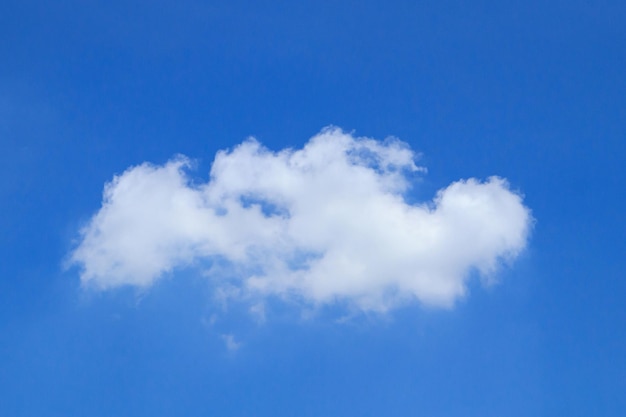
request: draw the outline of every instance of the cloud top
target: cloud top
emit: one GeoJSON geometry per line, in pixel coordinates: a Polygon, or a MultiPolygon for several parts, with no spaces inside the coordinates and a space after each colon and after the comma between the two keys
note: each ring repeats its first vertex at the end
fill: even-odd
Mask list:
{"type": "Polygon", "coordinates": [[[230,151],[218,151],[207,183],[193,183],[187,174],[189,160],[178,156],[160,167],[146,163],[130,168],[105,185],[102,206],[80,233],[80,242],[70,256],[70,263],[80,265],[82,284],[103,290],[126,285],[148,287],[169,271],[185,266],[211,267],[213,279],[235,288],[240,296],[261,299],[269,295],[296,299],[315,305],[344,301],[364,310],[384,310],[413,298],[426,305],[447,307],[464,295],[467,281],[473,270],[486,277],[492,276],[502,261],[514,259],[526,246],[531,220],[530,212],[502,178],[460,180],[439,191],[432,201],[410,205],[404,198],[410,189],[412,173],[425,170],[414,163],[415,155],[405,143],[395,140],[378,141],[367,138],[358,138],[332,127],[315,136],[301,149],[272,152],[251,138],[230,151]]]}

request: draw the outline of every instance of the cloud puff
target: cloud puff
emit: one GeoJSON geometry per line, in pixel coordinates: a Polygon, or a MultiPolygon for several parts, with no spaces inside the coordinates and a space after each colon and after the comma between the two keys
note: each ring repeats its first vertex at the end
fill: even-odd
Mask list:
{"type": "Polygon", "coordinates": [[[230,351],[236,351],[241,347],[241,343],[236,341],[234,335],[230,334],[224,334],[221,336],[225,344],[226,348],[230,351]]]}
{"type": "Polygon", "coordinates": [[[218,151],[207,183],[193,183],[187,174],[189,160],[180,156],[159,167],[148,163],[132,167],[105,185],[102,207],[81,232],[80,242],[70,256],[70,263],[80,265],[82,284],[103,290],[126,285],[148,287],[170,270],[193,265],[212,269],[212,278],[228,284],[229,291],[258,301],[272,295],[315,305],[344,301],[364,310],[383,310],[412,299],[431,306],[450,306],[466,292],[466,282],[473,271],[490,278],[503,260],[513,260],[526,245],[532,218],[520,195],[510,190],[506,180],[498,178],[460,180],[439,191],[432,201],[410,205],[404,198],[410,190],[413,173],[425,170],[415,165],[413,151],[404,143],[397,140],[380,141],[356,137],[330,127],[311,139],[302,149],[272,152],[251,138],[230,151],[218,151]]]}

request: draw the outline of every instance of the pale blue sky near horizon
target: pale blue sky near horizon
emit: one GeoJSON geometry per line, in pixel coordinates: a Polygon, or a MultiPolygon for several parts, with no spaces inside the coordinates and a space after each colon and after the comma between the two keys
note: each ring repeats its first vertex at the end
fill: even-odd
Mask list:
{"type": "Polygon", "coordinates": [[[517,1],[203,2],[4,1],[0,3],[0,379],[0,414],[10,416],[434,416],[612,416],[626,413],[626,309],[624,197],[626,141],[626,5],[616,1],[517,1]],[[219,306],[203,274],[193,269],[177,270],[144,292],[129,288],[98,292],[81,290],[78,268],[63,268],[82,227],[101,206],[103,185],[131,166],[147,162],[162,164],[181,153],[197,162],[190,175],[205,182],[215,154],[253,136],[270,149],[299,148],[329,124],[372,138],[398,137],[422,155],[417,162],[429,169],[416,184],[411,198],[429,201],[438,190],[461,178],[503,176],[521,193],[535,220],[526,251],[499,272],[497,284],[486,287],[472,279],[468,293],[450,309],[429,308],[413,302],[384,314],[357,314],[345,321],[341,304],[306,319],[298,307],[273,299],[267,307],[265,323],[258,323],[242,305],[219,306]],[[228,349],[228,334],[239,347],[228,349]]]}

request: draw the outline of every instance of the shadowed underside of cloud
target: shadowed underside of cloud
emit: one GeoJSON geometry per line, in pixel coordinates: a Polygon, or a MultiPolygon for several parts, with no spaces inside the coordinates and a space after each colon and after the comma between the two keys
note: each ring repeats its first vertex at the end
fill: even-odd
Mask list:
{"type": "Polygon", "coordinates": [[[458,181],[439,191],[432,201],[409,205],[404,198],[409,189],[411,173],[425,170],[414,163],[414,153],[401,141],[357,138],[338,129],[328,127],[298,150],[269,151],[252,139],[216,155],[208,183],[193,184],[186,172],[190,161],[180,156],[159,167],[148,163],[132,167],[105,185],[102,207],[81,232],[80,242],[70,256],[70,263],[80,265],[82,284],[101,290],[127,285],[148,287],[173,268],[213,265],[208,276],[234,290],[240,296],[257,300],[272,295],[314,305],[343,301],[365,310],[384,310],[415,298],[425,305],[448,307],[464,294],[467,280],[473,270],[491,278],[501,262],[514,259],[525,247],[532,219],[519,194],[511,191],[505,180],[494,176],[484,181],[470,179],[458,181]]]}

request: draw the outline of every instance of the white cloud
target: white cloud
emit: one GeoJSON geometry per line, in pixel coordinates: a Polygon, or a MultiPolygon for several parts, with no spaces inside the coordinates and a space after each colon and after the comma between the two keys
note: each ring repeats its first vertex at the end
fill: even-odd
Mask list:
{"type": "Polygon", "coordinates": [[[188,159],[179,156],[160,167],[146,163],[128,169],[105,186],[102,207],[81,232],[80,242],[69,261],[81,267],[81,283],[103,290],[125,285],[148,287],[172,269],[193,265],[210,268],[208,275],[217,281],[228,297],[251,298],[254,305],[270,295],[299,300],[304,304],[313,305],[345,301],[364,310],[382,310],[415,298],[425,305],[449,307],[465,293],[467,279],[474,269],[486,278],[493,275],[501,261],[514,259],[525,247],[532,219],[519,194],[511,191],[505,179],[497,178],[460,180],[439,191],[432,201],[408,205],[403,196],[410,190],[410,173],[425,171],[414,164],[414,154],[407,145],[397,140],[379,141],[356,137],[331,127],[311,139],[302,149],[271,152],[251,138],[230,151],[217,152],[208,183],[194,184],[187,175],[188,159]]]}
{"type": "Polygon", "coordinates": [[[238,350],[241,346],[241,343],[236,341],[234,335],[230,334],[223,334],[221,337],[225,344],[227,349],[230,351],[234,351],[238,350]]]}

